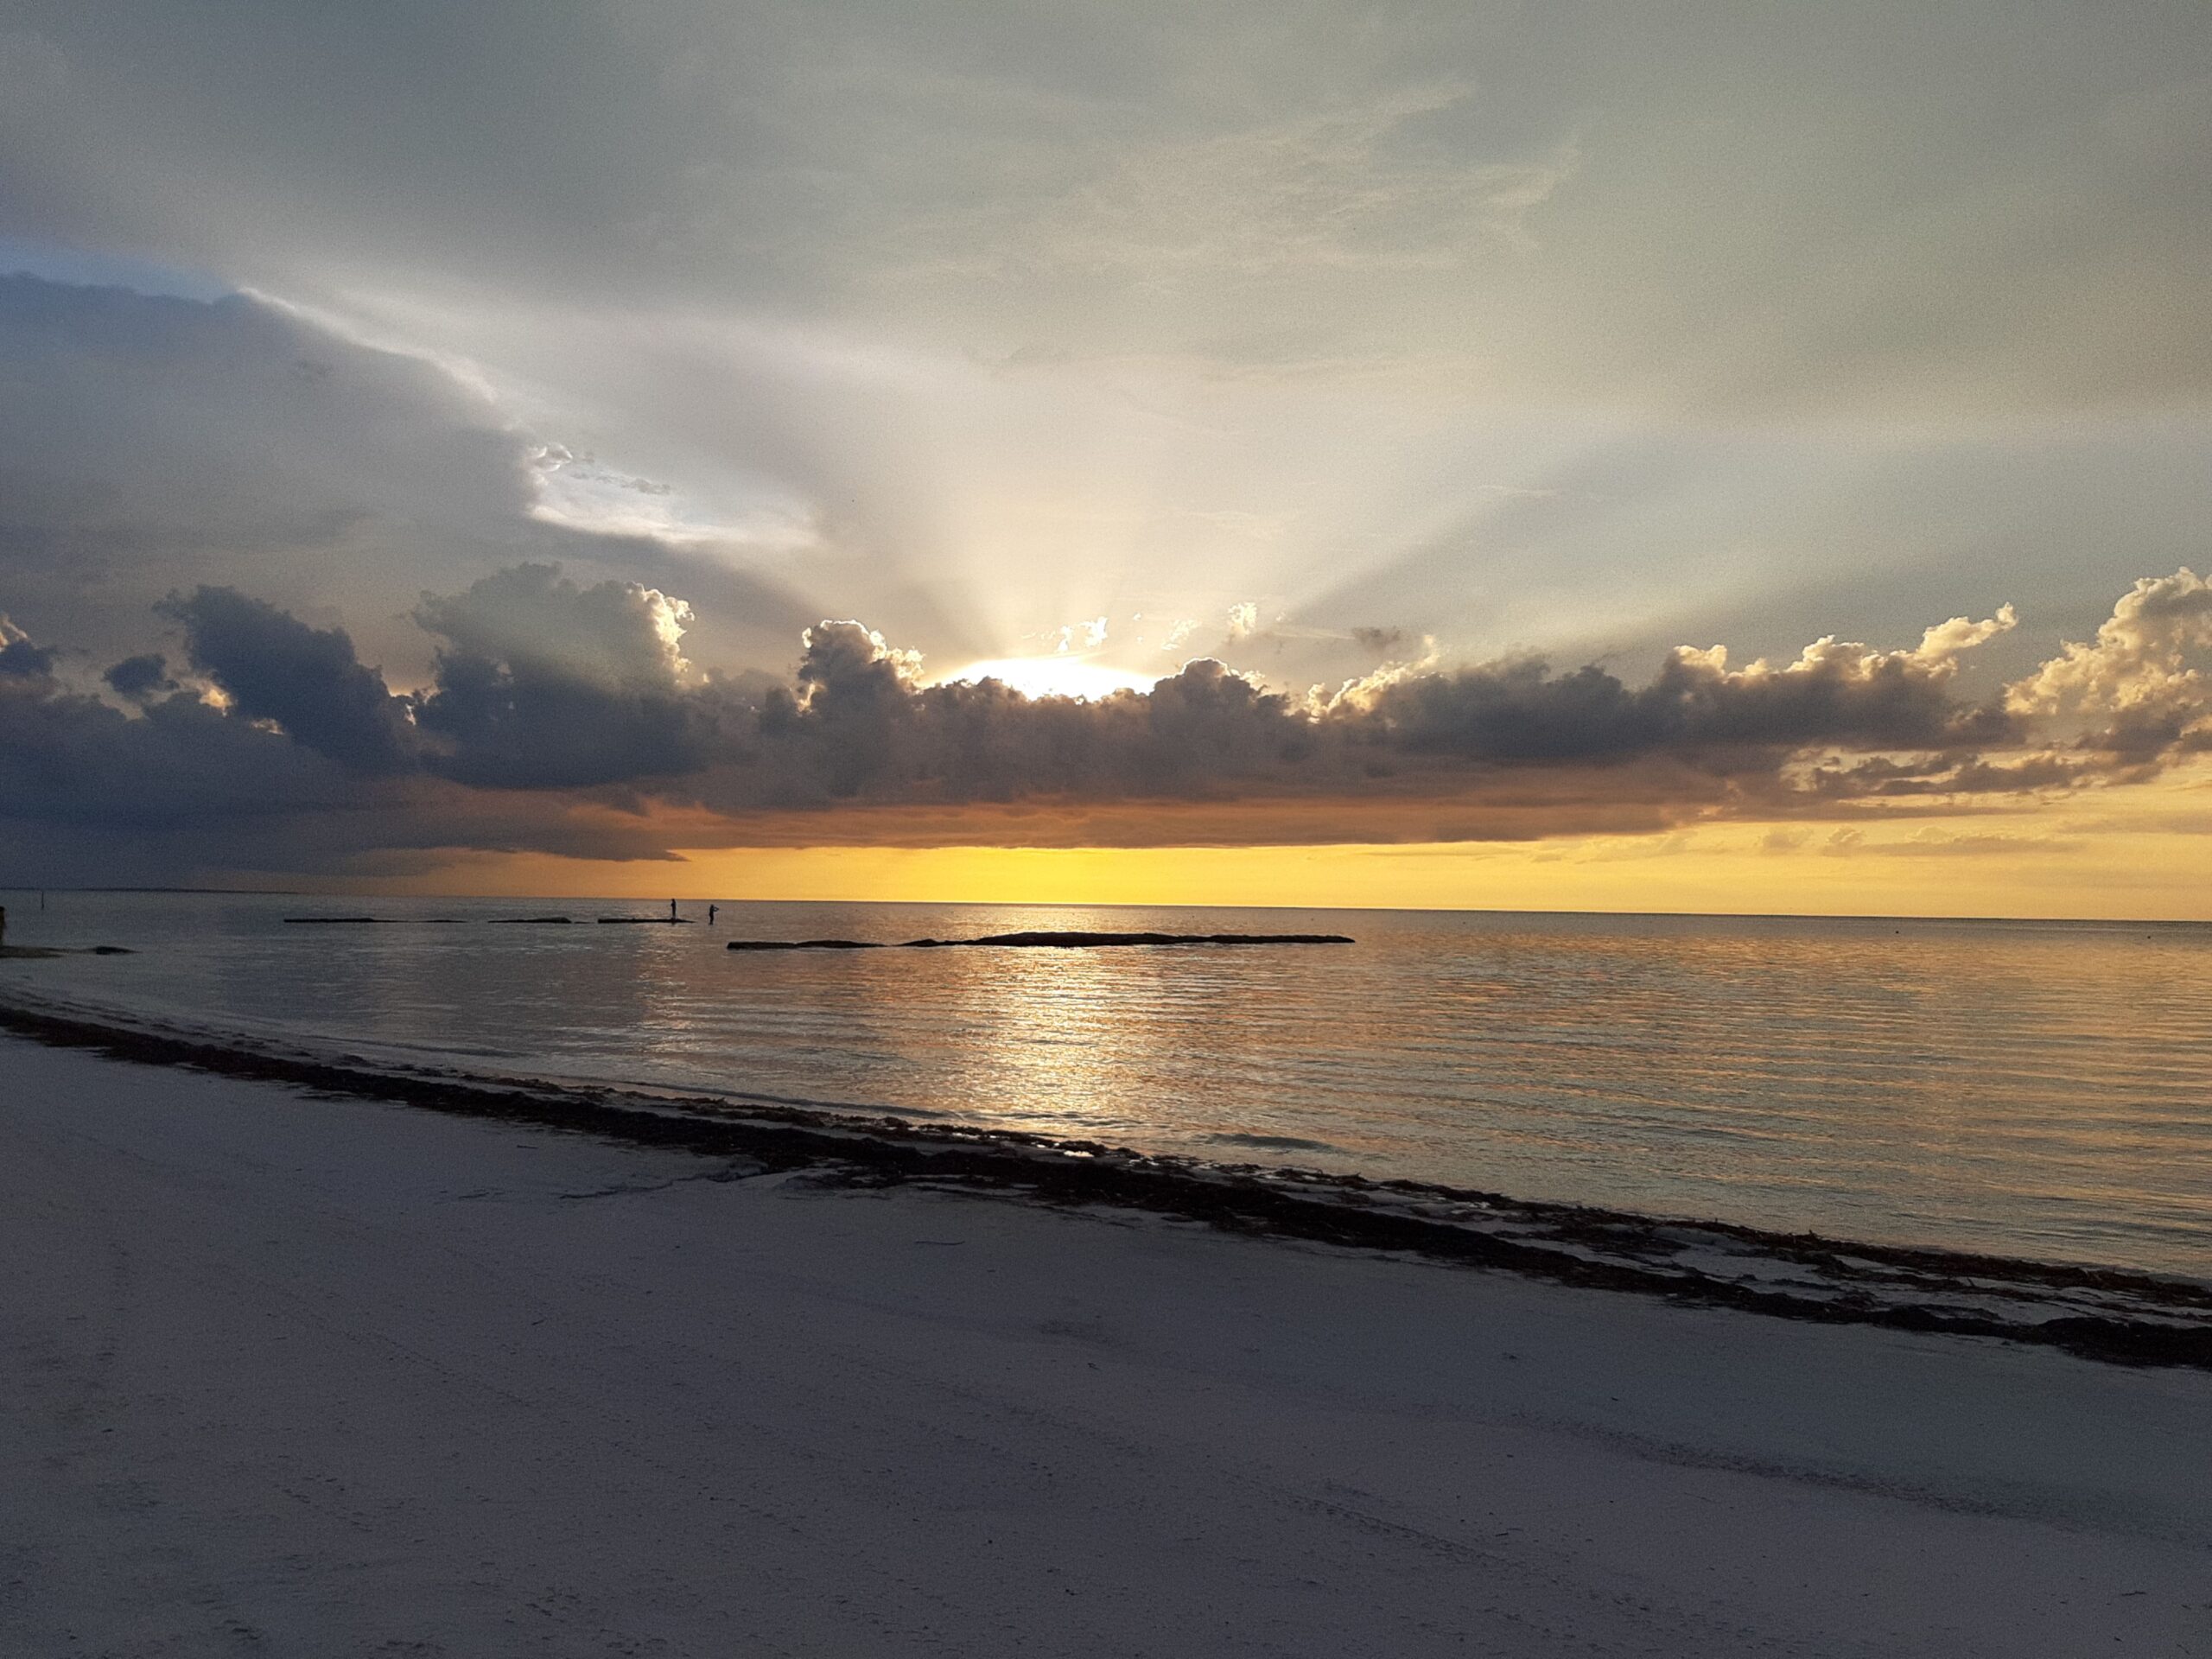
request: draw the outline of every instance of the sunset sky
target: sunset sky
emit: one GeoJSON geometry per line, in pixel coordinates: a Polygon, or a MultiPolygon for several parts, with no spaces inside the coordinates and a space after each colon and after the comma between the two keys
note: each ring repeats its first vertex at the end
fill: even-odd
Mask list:
{"type": "Polygon", "coordinates": [[[1399,4],[389,3],[7,0],[0,32],[0,885],[207,884],[448,892],[2212,918],[2212,73],[2202,3],[1399,4]]]}

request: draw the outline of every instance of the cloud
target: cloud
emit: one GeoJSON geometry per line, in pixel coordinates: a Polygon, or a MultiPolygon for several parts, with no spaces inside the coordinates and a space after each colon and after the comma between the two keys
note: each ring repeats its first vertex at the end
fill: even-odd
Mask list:
{"type": "MultiPolygon", "coordinates": [[[[1472,99],[1470,86],[1415,84],[1367,99],[1135,144],[1114,157],[1107,169],[1046,205],[1020,234],[1032,260],[1081,272],[1114,270],[1152,283],[1198,272],[1255,276],[1298,271],[1454,270],[1498,247],[1524,250],[1534,244],[1529,219],[1573,175],[1579,155],[1571,138],[1540,155],[1478,162],[1406,140],[1410,132],[1472,99]]],[[[999,268],[988,246],[975,256],[979,270],[999,268]]]]}
{"type": "Polygon", "coordinates": [[[302,324],[276,308],[238,296],[208,302],[0,276],[0,564],[17,603],[103,655],[128,649],[154,600],[201,583],[276,588],[279,603],[362,593],[353,562],[367,555],[373,569],[432,569],[494,537],[493,524],[525,505],[513,443],[490,412],[421,363],[355,347],[302,324]]]}
{"type": "Polygon", "coordinates": [[[144,249],[314,296],[463,289],[620,312],[683,304],[882,322],[887,331],[1071,352],[1214,355],[1268,317],[1298,317],[1309,360],[1440,359],[1525,396],[1831,407],[1855,402],[2050,404],[2204,391],[2212,364],[2199,327],[2208,254],[2201,27],[2190,7],[2141,10],[2118,33],[2056,0],[1962,0],[1924,28],[1866,9],[1816,31],[1712,0],[1656,12],[1619,0],[1573,14],[1414,0],[1377,17],[1123,1],[940,12],[921,30],[897,7],[762,0],[574,17],[550,33],[527,0],[494,0],[363,35],[310,0],[207,10],[187,27],[160,4],[24,0],[1,78],[14,186],[3,230],[76,245],[144,249]]]}
{"type": "Polygon", "coordinates": [[[2010,835],[1999,833],[1958,834],[1928,829],[1902,841],[1861,845],[1857,850],[1888,856],[1916,857],[1976,857],[2025,853],[2056,854],[2077,851],[2082,843],[2075,839],[2057,836],[2010,835]]]}
{"type": "Polygon", "coordinates": [[[128,701],[143,703],[180,689],[177,683],[168,676],[166,657],[158,652],[137,655],[113,664],[103,676],[105,683],[128,701]]]}
{"type": "Polygon", "coordinates": [[[1993,616],[1977,622],[1966,616],[1956,616],[1926,630],[1920,645],[1910,654],[1917,660],[1933,665],[1953,663],[1961,653],[1984,645],[2018,626],[2018,615],[2010,603],[2001,606],[1993,616]]]}
{"type": "Polygon", "coordinates": [[[0,614],[0,676],[23,678],[43,678],[51,673],[54,659],[52,650],[38,646],[24,631],[16,626],[5,614],[0,614]]]}
{"type": "Polygon", "coordinates": [[[1326,704],[1327,717],[1382,733],[1394,748],[1482,762],[1601,761],[1659,750],[1709,755],[1769,755],[1821,746],[1954,751],[2010,737],[2010,721],[1998,710],[1960,703],[1950,692],[1958,652],[1992,636],[2006,625],[1996,620],[1983,625],[1944,624],[1955,642],[1943,649],[1885,652],[1827,638],[1808,645],[1796,661],[1777,666],[1763,659],[1731,669],[1726,647],[1675,649],[1650,684],[1633,690],[1611,673],[1592,665],[1556,676],[1541,659],[1525,658],[1443,672],[1392,666],[1347,686],[1326,704]]]}
{"type": "Polygon", "coordinates": [[[1789,661],[1730,665],[1726,651],[1678,649],[1642,687],[1593,666],[1560,673],[1526,658],[1445,671],[1418,664],[1385,669],[1320,702],[1278,692],[1210,658],[1192,662],[1150,689],[1087,702],[1027,698],[992,682],[921,686],[919,664],[857,623],[824,624],[810,633],[797,697],[770,703],[741,753],[715,753],[681,793],[734,817],[829,807],[1046,803],[1055,813],[1151,802],[1166,828],[1179,805],[1245,802],[1255,837],[1294,799],[1363,802],[1378,824],[1412,801],[1463,803],[1458,834],[1522,834],[1554,803],[1560,823],[1587,824],[1592,789],[1640,803],[1649,825],[1710,813],[1778,816],[1955,795],[2029,794],[2117,775],[2095,762],[2044,753],[2031,723],[1995,702],[1958,695],[1961,658],[2013,626],[2010,611],[1978,621],[1960,618],[1928,631],[1918,646],[1889,652],[1824,638],[1789,661]]]}
{"type": "Polygon", "coordinates": [[[513,671],[576,679],[609,689],[669,691],[689,681],[692,669],[681,652],[683,635],[693,619],[689,603],[638,583],[609,581],[582,588],[550,564],[525,563],[499,571],[453,597],[425,594],[415,616],[423,628],[444,642],[444,655],[496,661],[513,671]]]}
{"type": "MultiPolygon", "coordinates": [[[[2013,625],[2010,612],[1942,623],[1901,650],[1821,639],[1790,659],[1732,665],[1724,648],[1677,648],[1642,685],[1592,665],[1557,672],[1535,658],[1386,667],[1325,698],[1293,695],[1205,658],[1138,692],[1033,699],[994,680],[927,684],[920,657],[855,620],[825,620],[805,631],[791,677],[701,674],[685,656],[688,604],[638,582],[579,583],[550,565],[523,563],[419,605],[416,620],[435,640],[435,681],[421,693],[394,694],[340,628],[319,628],[233,590],[206,587],[164,602],[214,700],[178,690],[159,656],[118,664],[106,682],[137,713],[67,690],[51,674],[54,655],[9,624],[1,636],[28,670],[0,677],[0,822],[91,824],[200,860],[226,835],[270,870],[423,848],[587,846],[637,858],[684,846],[983,838],[1041,844],[1528,838],[1570,834],[1649,835],[1719,817],[1775,820],[1923,810],[1930,802],[1993,801],[2142,779],[2189,751],[2196,728],[2169,720],[2164,748],[2095,747],[2118,711],[2202,696],[2202,584],[2187,572],[2135,585],[2094,645],[2074,646],[1996,700],[1961,695],[1961,660],[2013,625]]],[[[1896,843],[1905,853],[1993,850],[1973,840],[1896,843]]]]}
{"type": "MultiPolygon", "coordinates": [[[[631,809],[572,795],[470,789],[422,772],[363,772],[316,750],[272,721],[217,706],[188,691],[151,696],[132,714],[42,677],[0,675],[0,866],[55,884],[126,885],[219,880],[242,873],[352,874],[417,853],[444,861],[457,849],[533,850],[581,858],[667,858],[667,827],[631,809]]],[[[318,681],[343,691],[346,676],[318,681]]]]}
{"type": "Polygon", "coordinates": [[[437,641],[435,687],[416,705],[416,721],[434,746],[429,763],[434,770],[463,782],[512,788],[578,787],[694,771],[708,753],[716,711],[681,652],[690,607],[656,589],[616,580],[582,587],[553,566],[531,563],[497,572],[452,597],[424,596],[415,617],[437,641]]]}
{"type": "Polygon", "coordinates": [[[898,706],[911,696],[922,675],[919,653],[892,647],[881,635],[858,622],[826,620],[807,630],[802,637],[803,652],[797,671],[803,710],[824,715],[857,709],[885,709],[898,706]]]}
{"type": "Polygon", "coordinates": [[[2082,740],[2085,746],[2144,758],[2179,744],[2201,745],[2212,729],[2212,684],[2204,664],[2212,664],[2212,583],[2185,566],[2167,577],[2141,579],[2120,601],[2091,643],[2069,642],[2059,655],[2007,689],[2006,704],[2018,714],[2064,718],[2090,728],[2082,740]]]}
{"type": "Polygon", "coordinates": [[[1108,618],[1103,615],[1085,621],[1064,626],[1056,631],[1053,647],[1055,654],[1095,650],[1104,644],[1108,636],[1108,618]]]}
{"type": "MultiPolygon", "coordinates": [[[[1773,652],[1827,629],[1899,642],[2001,579],[2044,626],[2083,634],[2102,591],[2196,546],[2212,381],[2202,29],[2184,6],[2106,29],[2062,0],[1963,0],[1925,28],[1865,8],[1815,31],[1714,0],[1667,11],[1610,0],[1576,13],[1414,0],[1379,14],[1102,0],[934,13],[926,29],[893,6],[692,1],[544,22],[524,0],[491,0],[365,32],[308,0],[201,9],[22,0],[7,38],[0,257],[158,285],[184,270],[238,291],[213,304],[16,281],[0,301],[0,576],[17,620],[103,663],[160,648],[144,606],[168,591],[229,585],[350,634],[405,690],[429,683],[432,645],[408,609],[524,559],[690,597],[698,662],[777,661],[808,621],[853,613],[944,664],[987,659],[1108,604],[1215,620],[1238,594],[1317,628],[1387,614],[1481,648],[1646,664],[1675,639],[1726,638],[1773,652]]],[[[1373,660],[1205,634],[1198,643],[1308,682],[1338,682],[1373,660]]]]}
{"type": "Polygon", "coordinates": [[[342,629],[315,630],[275,607],[228,588],[202,587],[188,597],[171,597],[160,608],[184,626],[188,660],[223,690],[236,714],[245,720],[272,721],[301,745],[357,773],[395,773],[411,766],[415,745],[409,705],[389,693],[380,672],[359,662],[351,639],[342,629]]]}
{"type": "Polygon", "coordinates": [[[346,613],[364,651],[411,683],[429,671],[429,639],[406,620],[409,600],[426,587],[445,591],[523,560],[595,565],[632,579],[682,569],[693,590],[712,595],[723,620],[722,650],[761,649],[789,637],[806,617],[714,549],[653,537],[582,531],[538,517],[542,440],[464,376],[420,354],[367,346],[267,298],[235,294],[210,302],[0,276],[0,593],[18,620],[109,661],[160,645],[148,634],[152,605],[171,592],[226,586],[299,613],[346,613]]]}

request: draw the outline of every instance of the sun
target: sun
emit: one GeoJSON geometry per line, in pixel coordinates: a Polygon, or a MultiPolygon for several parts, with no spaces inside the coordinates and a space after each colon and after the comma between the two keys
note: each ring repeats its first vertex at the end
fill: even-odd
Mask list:
{"type": "Polygon", "coordinates": [[[940,677],[939,683],[970,682],[993,678],[1030,697],[1057,696],[1097,699],[1120,690],[1148,691],[1160,677],[1115,668],[1071,652],[979,661],[940,677]]]}

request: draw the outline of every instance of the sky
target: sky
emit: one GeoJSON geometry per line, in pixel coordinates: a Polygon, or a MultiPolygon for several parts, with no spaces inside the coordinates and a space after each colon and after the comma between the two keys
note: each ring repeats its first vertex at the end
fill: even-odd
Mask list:
{"type": "Polygon", "coordinates": [[[2212,918],[2212,13],[2188,3],[0,3],[0,885],[257,885],[356,890],[2212,918]]]}

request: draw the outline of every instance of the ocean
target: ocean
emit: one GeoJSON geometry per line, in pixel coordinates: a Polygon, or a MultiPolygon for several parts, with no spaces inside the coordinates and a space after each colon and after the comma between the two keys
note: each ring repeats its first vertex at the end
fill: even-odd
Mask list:
{"type": "Polygon", "coordinates": [[[1609,916],[1571,914],[732,903],[681,926],[600,926],[599,916],[665,913],[652,903],[130,893],[5,893],[10,945],[126,945],[132,955],[0,961],[0,996],[494,1076],[591,1082],[997,1126],[1232,1163],[1283,1164],[1789,1231],[2212,1278],[2212,925],[1609,916]],[[731,938],[962,937],[1029,929],[1349,933],[1351,946],[732,953],[731,938]],[[311,916],[385,918],[380,925],[294,925],[311,916]],[[490,925],[495,919],[558,915],[573,925],[490,925]]]}

